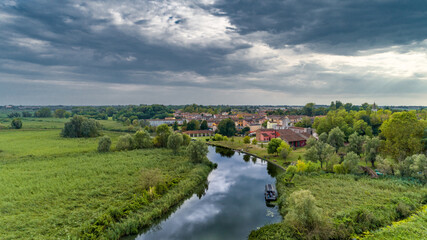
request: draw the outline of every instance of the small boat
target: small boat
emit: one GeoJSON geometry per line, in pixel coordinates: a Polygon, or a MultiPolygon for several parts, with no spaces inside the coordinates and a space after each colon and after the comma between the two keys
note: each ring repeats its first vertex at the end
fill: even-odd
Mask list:
{"type": "Polygon", "coordinates": [[[268,201],[273,201],[277,200],[277,194],[273,185],[271,184],[266,184],[265,187],[265,191],[264,196],[265,194],[265,200],[268,201]]]}

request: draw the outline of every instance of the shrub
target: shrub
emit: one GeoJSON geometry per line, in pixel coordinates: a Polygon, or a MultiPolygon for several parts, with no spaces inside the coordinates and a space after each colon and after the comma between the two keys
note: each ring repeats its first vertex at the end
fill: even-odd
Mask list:
{"type": "Polygon", "coordinates": [[[164,124],[160,125],[156,128],[156,135],[157,133],[156,139],[157,147],[167,147],[168,138],[169,136],[172,132],[168,125],[164,124]]]}
{"type": "Polygon", "coordinates": [[[330,219],[326,217],[323,213],[322,209],[316,206],[316,201],[314,197],[309,190],[300,190],[292,193],[288,199],[288,212],[284,219],[284,223],[292,229],[293,234],[296,238],[313,239],[327,239],[333,234],[332,230],[331,223],[330,219]]]}
{"type": "Polygon", "coordinates": [[[183,141],[182,145],[184,146],[188,146],[191,141],[191,137],[190,136],[186,134],[182,134],[183,140],[183,141]]]}
{"type": "Polygon", "coordinates": [[[333,154],[329,156],[328,161],[326,161],[326,171],[331,172],[335,171],[333,169],[333,167],[334,165],[339,164],[341,159],[340,156],[334,153],[335,154],[333,154]]]}
{"type": "Polygon", "coordinates": [[[14,129],[21,129],[22,127],[22,121],[18,118],[14,118],[16,119],[13,119],[11,123],[11,127],[14,129]]]}
{"type": "Polygon", "coordinates": [[[129,134],[124,135],[120,136],[116,145],[116,150],[120,151],[125,150],[130,150],[134,149],[134,141],[131,135],[129,134]]]}
{"type": "Polygon", "coordinates": [[[200,141],[193,141],[192,143],[191,141],[186,150],[189,157],[191,161],[192,161],[195,163],[200,163],[204,161],[208,152],[208,148],[206,144],[200,141]]]}
{"type": "Polygon", "coordinates": [[[148,148],[154,147],[153,146],[153,142],[151,138],[149,133],[145,130],[138,130],[134,135],[134,139],[135,147],[139,149],[148,148]]]}
{"type": "Polygon", "coordinates": [[[280,152],[279,153],[280,156],[284,159],[286,159],[289,155],[291,149],[289,148],[281,148],[280,152]]]}
{"type": "Polygon", "coordinates": [[[258,145],[256,144],[258,143],[256,139],[254,138],[252,141],[253,146],[254,145],[258,145]]]}
{"type": "Polygon", "coordinates": [[[228,137],[226,136],[224,136],[223,139],[223,141],[228,141],[228,137]]]}
{"type": "Polygon", "coordinates": [[[76,114],[69,122],[65,123],[63,130],[62,128],[61,136],[64,137],[76,138],[85,137],[96,137],[100,135],[100,133],[101,125],[96,121],[92,119],[88,119],[82,116],[77,116],[76,114]]]}
{"type": "Polygon", "coordinates": [[[308,167],[308,166],[305,162],[298,160],[296,165],[297,169],[298,174],[299,173],[303,173],[306,172],[306,171],[308,167]]]}
{"type": "Polygon", "coordinates": [[[243,143],[248,144],[250,143],[250,137],[249,136],[245,136],[243,139],[243,143]]]}
{"type": "Polygon", "coordinates": [[[358,165],[360,160],[359,156],[355,153],[353,152],[349,152],[344,158],[344,160],[342,164],[344,168],[347,173],[354,173],[358,172],[358,165]]]}
{"type": "Polygon", "coordinates": [[[346,171],[342,164],[337,164],[333,165],[333,172],[339,174],[345,174],[346,172],[346,171]]]}
{"type": "Polygon", "coordinates": [[[167,147],[173,150],[174,153],[176,154],[180,146],[181,146],[183,142],[183,138],[181,134],[179,133],[173,133],[169,135],[168,140],[167,147]]]}
{"type": "Polygon", "coordinates": [[[110,151],[111,143],[112,143],[110,137],[108,136],[104,136],[100,138],[98,144],[98,152],[108,152],[110,151]]]}
{"type": "Polygon", "coordinates": [[[214,136],[214,140],[217,141],[223,141],[223,136],[220,134],[215,134],[214,136]]]}

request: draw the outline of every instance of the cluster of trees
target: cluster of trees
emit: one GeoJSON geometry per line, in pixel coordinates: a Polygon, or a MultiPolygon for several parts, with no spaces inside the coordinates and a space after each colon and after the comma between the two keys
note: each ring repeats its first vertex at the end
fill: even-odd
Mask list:
{"type": "MultiPolygon", "coordinates": [[[[183,121],[182,130],[183,131],[200,130],[207,130],[208,128],[208,124],[206,120],[199,121],[194,119],[188,122],[185,120],[183,121]]],[[[178,130],[178,125],[176,121],[173,126],[174,130],[178,130]]]]}
{"type": "Polygon", "coordinates": [[[72,138],[91,137],[96,137],[101,135],[101,131],[102,127],[100,123],[95,120],[86,118],[86,117],[75,115],[69,122],[65,123],[63,130],[62,128],[61,136],[64,137],[72,138]]]}
{"type": "Polygon", "coordinates": [[[235,135],[237,131],[236,130],[235,122],[232,119],[228,118],[229,119],[225,119],[221,120],[219,124],[218,125],[218,131],[221,135],[225,136],[230,137],[235,135]]]}
{"type": "Polygon", "coordinates": [[[11,128],[14,129],[21,129],[23,124],[22,123],[21,119],[17,118],[16,118],[12,120],[11,123],[11,128]]]}
{"type": "Polygon", "coordinates": [[[279,155],[283,158],[286,159],[289,154],[291,153],[292,149],[288,143],[279,138],[273,138],[268,144],[267,148],[267,152],[270,154],[274,154],[279,155]]]}
{"type": "MultiPolygon", "coordinates": [[[[127,134],[119,137],[114,150],[118,151],[153,148],[154,147],[171,149],[176,154],[178,153],[180,148],[184,146],[191,161],[198,163],[205,161],[208,150],[207,146],[205,143],[198,141],[191,141],[191,139],[188,135],[174,132],[165,124],[164,124],[157,127],[156,131],[156,135],[153,139],[147,130],[138,130],[134,135],[127,134]]],[[[98,152],[109,152],[111,149],[111,140],[109,136],[104,136],[99,139],[98,148],[98,152]]]]}

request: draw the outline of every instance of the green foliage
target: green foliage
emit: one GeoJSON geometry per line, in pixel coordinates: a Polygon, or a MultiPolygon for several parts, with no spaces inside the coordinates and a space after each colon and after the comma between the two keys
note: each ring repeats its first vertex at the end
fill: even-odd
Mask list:
{"type": "Polygon", "coordinates": [[[191,140],[191,137],[190,136],[186,134],[182,134],[183,140],[183,141],[182,145],[184,146],[188,146],[191,140]]]}
{"type": "Polygon", "coordinates": [[[298,122],[294,125],[297,127],[309,128],[312,127],[312,122],[310,118],[308,117],[304,117],[301,119],[302,120],[298,122]]]}
{"type": "Polygon", "coordinates": [[[221,120],[219,124],[218,125],[218,129],[220,134],[224,136],[230,137],[235,135],[236,131],[236,129],[234,121],[232,119],[228,118],[229,119],[225,119],[221,120]]]}
{"type": "Polygon", "coordinates": [[[256,144],[258,143],[255,137],[252,141],[253,146],[254,145],[258,145],[256,144]]]}
{"type": "Polygon", "coordinates": [[[11,123],[11,128],[16,129],[21,129],[23,124],[22,123],[21,119],[17,118],[16,118],[12,120],[11,123]]]}
{"type": "Polygon", "coordinates": [[[327,139],[328,144],[335,148],[335,150],[336,152],[339,148],[344,146],[345,135],[344,134],[340,129],[339,127],[336,127],[330,131],[328,135],[328,141],[327,139]]]}
{"type": "Polygon", "coordinates": [[[359,120],[355,122],[353,128],[355,132],[362,136],[366,135],[367,136],[371,136],[373,135],[372,131],[372,127],[368,125],[368,123],[362,120],[359,120]]]}
{"type": "Polygon", "coordinates": [[[365,139],[363,136],[358,135],[358,133],[356,132],[350,135],[348,140],[349,140],[348,150],[349,152],[353,152],[359,155],[361,154],[363,150],[363,146],[365,139]]]}
{"type": "Polygon", "coordinates": [[[310,161],[315,162],[319,161],[321,165],[321,168],[323,168],[323,164],[327,162],[332,154],[333,154],[335,149],[330,145],[321,141],[316,141],[316,143],[306,151],[305,156],[306,159],[310,161]]]}
{"type": "Polygon", "coordinates": [[[365,138],[365,142],[363,146],[363,150],[365,155],[365,159],[366,163],[371,161],[372,167],[374,167],[377,155],[378,155],[381,143],[379,138],[377,137],[373,137],[371,138],[367,136],[365,138]]]}
{"type": "Polygon", "coordinates": [[[96,137],[100,135],[101,125],[100,123],[92,119],[88,119],[82,116],[77,116],[76,114],[69,122],[65,123],[63,130],[62,128],[61,136],[64,137],[74,138],[87,137],[96,137]]]}
{"type": "Polygon", "coordinates": [[[360,158],[357,154],[353,152],[349,152],[344,158],[342,164],[344,168],[347,173],[355,173],[359,172],[359,164],[360,158]]]}
{"type": "Polygon", "coordinates": [[[188,146],[186,150],[187,150],[187,154],[192,162],[196,163],[200,163],[206,160],[207,157],[206,156],[208,152],[208,148],[206,144],[200,141],[192,141],[188,146]]]}
{"type": "Polygon", "coordinates": [[[145,130],[138,130],[134,135],[134,140],[135,148],[140,149],[153,147],[153,142],[149,133],[145,130]]]}
{"type": "Polygon", "coordinates": [[[173,133],[169,135],[168,140],[167,147],[171,149],[172,149],[175,154],[177,153],[183,142],[183,139],[182,134],[178,133],[173,133]]]}
{"type": "Polygon", "coordinates": [[[280,144],[280,145],[277,149],[277,151],[282,158],[285,159],[287,158],[292,151],[292,149],[288,143],[284,141],[283,140],[280,144]]]}
{"type": "Polygon", "coordinates": [[[208,124],[206,120],[204,120],[201,122],[200,129],[203,130],[207,130],[208,128],[208,124]]]}
{"type": "Polygon", "coordinates": [[[45,118],[52,117],[52,113],[50,108],[45,107],[40,109],[34,113],[34,116],[40,118],[45,118]]]}
{"type": "Polygon", "coordinates": [[[341,161],[341,159],[339,155],[335,153],[333,154],[331,154],[328,158],[325,165],[326,165],[325,168],[326,166],[326,171],[330,172],[334,172],[334,168],[333,170],[334,165],[339,164],[341,161]]]}
{"type": "Polygon", "coordinates": [[[173,130],[176,131],[179,129],[178,126],[178,124],[176,120],[173,125],[173,130]]]}
{"type": "Polygon", "coordinates": [[[135,143],[133,137],[129,134],[124,135],[120,136],[116,145],[116,150],[119,151],[127,150],[131,150],[135,148],[135,143]]]}
{"type": "Polygon", "coordinates": [[[294,192],[289,196],[288,201],[288,212],[284,219],[284,223],[288,226],[293,230],[293,234],[296,238],[311,239],[328,239],[332,234],[332,225],[330,219],[323,215],[323,210],[316,205],[316,200],[312,194],[309,190],[300,190],[294,192]]]}
{"type": "Polygon", "coordinates": [[[427,159],[426,155],[422,154],[415,154],[417,155],[408,156],[405,160],[400,163],[399,172],[400,175],[403,176],[413,177],[425,182],[427,182],[427,159]]]}
{"type": "Polygon", "coordinates": [[[199,121],[193,119],[192,121],[191,119],[191,121],[187,123],[187,131],[194,130],[198,130],[200,129],[200,125],[199,121]]]}
{"type": "Polygon", "coordinates": [[[67,112],[63,109],[56,109],[54,113],[54,117],[59,118],[65,118],[65,113],[67,112]]]}
{"type": "Polygon", "coordinates": [[[403,161],[406,157],[411,155],[420,153],[423,149],[423,146],[421,142],[424,132],[424,127],[422,123],[417,118],[416,114],[413,112],[397,112],[392,115],[390,119],[386,120],[380,127],[381,133],[385,138],[384,147],[384,151],[388,154],[399,161],[403,161]]]}
{"type": "Polygon", "coordinates": [[[157,136],[155,138],[155,142],[157,147],[167,147],[168,138],[169,136],[172,132],[168,125],[164,124],[157,126],[156,132],[157,136]]]}
{"type": "Polygon", "coordinates": [[[215,134],[214,137],[214,141],[223,141],[223,136],[220,134],[215,134]]]}
{"type": "Polygon", "coordinates": [[[329,142],[328,141],[328,134],[325,132],[323,132],[323,133],[319,135],[319,141],[321,141],[325,143],[329,142]]]}
{"type": "Polygon", "coordinates": [[[227,136],[224,136],[222,140],[223,141],[228,141],[229,140],[227,136]]]}
{"type": "Polygon", "coordinates": [[[248,144],[250,144],[250,137],[249,136],[245,136],[243,139],[243,143],[248,144]]]}
{"type": "Polygon", "coordinates": [[[346,172],[345,168],[344,168],[343,164],[334,164],[333,167],[333,172],[337,174],[345,174],[346,172]]]}
{"type": "Polygon", "coordinates": [[[267,150],[269,154],[278,154],[278,149],[281,145],[283,141],[282,139],[278,138],[274,138],[268,143],[267,150]]]}
{"type": "Polygon", "coordinates": [[[98,152],[109,152],[110,150],[110,149],[112,142],[110,137],[108,136],[104,136],[99,139],[98,148],[97,147],[98,152]]]}

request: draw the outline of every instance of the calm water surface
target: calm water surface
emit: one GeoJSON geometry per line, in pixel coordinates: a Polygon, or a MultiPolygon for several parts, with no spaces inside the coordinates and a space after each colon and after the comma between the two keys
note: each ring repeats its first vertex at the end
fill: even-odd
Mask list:
{"type": "Polygon", "coordinates": [[[230,239],[246,239],[251,231],[267,224],[281,221],[281,217],[278,211],[277,207],[267,206],[264,199],[264,186],[268,183],[275,183],[274,177],[279,169],[273,165],[259,159],[222,148],[209,147],[208,158],[213,162],[218,163],[218,168],[212,171],[208,178],[208,183],[202,192],[194,195],[186,201],[170,215],[147,231],[135,238],[139,240],[180,239],[204,239],[208,240],[219,239],[223,240],[230,239]]]}

